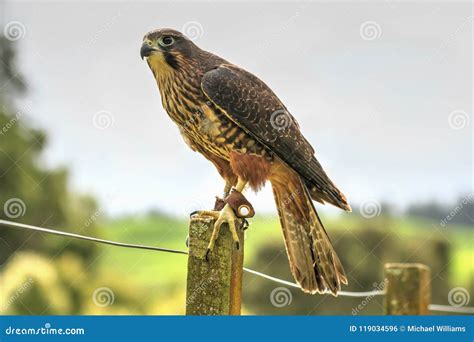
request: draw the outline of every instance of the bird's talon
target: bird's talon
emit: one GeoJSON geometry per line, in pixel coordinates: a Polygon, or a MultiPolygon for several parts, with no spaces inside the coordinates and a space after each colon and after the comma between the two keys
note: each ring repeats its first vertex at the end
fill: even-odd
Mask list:
{"type": "Polygon", "coordinates": [[[192,213],[191,214],[191,218],[195,216],[198,217],[208,217],[216,219],[219,217],[220,213],[219,211],[201,210],[197,210],[192,213]]]}
{"type": "Polygon", "coordinates": [[[225,221],[228,224],[230,232],[231,232],[233,240],[237,250],[240,248],[240,244],[236,228],[236,216],[232,208],[227,204],[226,204],[224,208],[219,212],[210,212],[216,214],[217,218],[216,222],[215,222],[211,238],[209,242],[208,249],[206,253],[206,261],[208,256],[208,252],[212,249],[218,237],[222,225],[225,221]]]}

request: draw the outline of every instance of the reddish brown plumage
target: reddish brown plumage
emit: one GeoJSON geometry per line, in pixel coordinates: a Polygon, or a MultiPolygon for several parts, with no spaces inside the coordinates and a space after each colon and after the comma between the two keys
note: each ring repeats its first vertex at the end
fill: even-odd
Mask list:
{"type": "Polygon", "coordinates": [[[221,176],[226,182],[232,184],[230,185],[235,186],[237,182],[237,176],[233,170],[232,169],[230,163],[226,160],[210,154],[208,158],[214,165],[221,176]]]}
{"type": "Polygon", "coordinates": [[[260,155],[251,154],[247,153],[241,153],[233,150],[230,154],[230,166],[232,170],[236,175],[242,179],[247,181],[252,189],[256,191],[260,190],[264,185],[270,174],[271,165],[268,160],[260,155]]]}

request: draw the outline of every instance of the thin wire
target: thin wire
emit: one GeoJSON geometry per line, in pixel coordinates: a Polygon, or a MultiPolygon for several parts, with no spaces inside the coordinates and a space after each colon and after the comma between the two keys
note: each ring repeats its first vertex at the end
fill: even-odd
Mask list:
{"type": "MultiPolygon", "coordinates": [[[[149,250],[167,252],[187,255],[188,251],[177,250],[144,245],[124,243],[102,239],[61,231],[30,225],[4,220],[0,220],[0,226],[12,228],[32,230],[40,232],[80,239],[100,243],[116,246],[149,250]]],[[[274,277],[248,268],[244,267],[244,271],[275,282],[292,287],[299,288],[298,284],[274,277]]],[[[384,291],[375,291],[357,292],[339,291],[337,295],[353,297],[367,297],[384,295],[384,291]]],[[[330,292],[326,293],[330,295],[330,292]]]]}
{"type": "Polygon", "coordinates": [[[19,223],[4,220],[0,220],[0,226],[3,226],[13,228],[30,230],[62,236],[80,239],[89,241],[111,245],[115,246],[132,248],[150,250],[173,253],[180,254],[188,254],[186,251],[170,249],[144,245],[136,244],[132,244],[113,241],[102,239],[61,231],[45,228],[19,223]]]}
{"type": "MultiPolygon", "coordinates": [[[[270,280],[274,282],[293,287],[297,288],[301,287],[298,284],[277,278],[248,268],[244,267],[244,271],[261,277],[270,280]]],[[[342,291],[338,291],[337,295],[343,296],[354,297],[367,297],[380,296],[385,295],[385,291],[379,291],[376,290],[372,291],[356,292],[342,291]]],[[[324,294],[331,294],[331,292],[327,292],[324,294]]]]}
{"type": "MultiPolygon", "coordinates": [[[[474,314],[474,307],[456,307],[449,305],[431,304],[427,306],[430,311],[448,312],[463,313],[470,314],[474,314]]],[[[367,297],[382,296],[386,294],[386,292],[382,290],[376,290],[372,291],[358,292],[340,291],[336,294],[339,296],[354,297],[367,297]]],[[[244,267],[244,271],[256,275],[274,282],[289,286],[298,288],[300,287],[298,284],[281,279],[244,267]]],[[[327,292],[324,294],[331,294],[331,292],[327,292]]]]}
{"type": "Polygon", "coordinates": [[[429,306],[428,304],[428,309],[432,311],[448,312],[465,313],[470,314],[474,314],[474,307],[455,307],[448,305],[430,304],[429,306]]]}
{"type": "MultiPolygon", "coordinates": [[[[188,255],[187,251],[171,249],[145,245],[125,243],[102,239],[61,231],[24,224],[0,219],[0,226],[19,229],[33,230],[39,232],[68,237],[116,246],[121,247],[167,252],[177,254],[188,255]]],[[[455,307],[447,305],[430,304],[428,307],[430,311],[452,312],[474,314],[474,307],[455,307]]],[[[298,284],[278,278],[244,267],[244,271],[274,282],[293,287],[299,288],[298,284]]],[[[363,297],[382,296],[386,292],[374,290],[376,291],[355,292],[343,291],[339,291],[337,295],[352,297],[363,297]]]]}

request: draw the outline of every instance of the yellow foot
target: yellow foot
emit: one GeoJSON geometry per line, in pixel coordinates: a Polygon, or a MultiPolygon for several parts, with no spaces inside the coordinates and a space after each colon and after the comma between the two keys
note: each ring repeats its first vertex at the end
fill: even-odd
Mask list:
{"type": "Polygon", "coordinates": [[[195,216],[202,217],[206,217],[211,218],[218,219],[220,212],[220,211],[203,210],[199,210],[197,211],[193,211],[195,212],[191,213],[191,217],[197,217],[195,216]]]}
{"type": "Polygon", "coordinates": [[[209,255],[213,249],[223,223],[227,223],[233,239],[237,251],[240,247],[240,243],[236,227],[236,220],[238,220],[232,208],[228,204],[227,203],[221,211],[200,211],[195,214],[202,216],[207,216],[216,219],[213,230],[212,234],[206,253],[206,260],[209,260],[209,255]]]}

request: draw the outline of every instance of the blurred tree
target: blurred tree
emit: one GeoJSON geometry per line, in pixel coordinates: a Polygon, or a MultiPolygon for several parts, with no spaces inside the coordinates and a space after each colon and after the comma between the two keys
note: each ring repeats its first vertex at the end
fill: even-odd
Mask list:
{"type": "Polygon", "coordinates": [[[438,221],[445,217],[447,213],[447,209],[440,204],[433,201],[427,203],[417,204],[413,204],[409,206],[406,213],[410,216],[420,217],[432,219],[438,221]]]}
{"type": "MultiPolygon", "coordinates": [[[[98,206],[91,197],[75,195],[68,188],[68,173],[65,168],[49,169],[42,166],[40,158],[47,141],[45,133],[30,127],[26,114],[34,110],[33,105],[15,111],[15,100],[25,92],[26,85],[15,64],[15,44],[4,37],[0,37],[0,110],[0,218],[49,227],[55,227],[93,234],[95,215],[98,206]]],[[[0,264],[4,263],[13,254],[21,249],[34,249],[55,256],[67,251],[72,251],[87,259],[93,259],[95,248],[92,244],[48,236],[48,237],[29,231],[23,231],[1,228],[0,233],[0,264]]]]}
{"type": "Polygon", "coordinates": [[[5,103],[6,99],[10,96],[17,95],[25,92],[26,86],[22,76],[17,72],[14,45],[7,39],[3,36],[0,35],[0,60],[3,62],[0,66],[0,79],[2,83],[2,87],[0,89],[0,103],[7,105],[11,105],[11,103],[5,103]]]}
{"type": "MultiPolygon", "coordinates": [[[[0,227],[0,314],[143,314],[148,308],[148,297],[142,298],[143,289],[135,285],[131,279],[125,279],[112,271],[98,272],[97,261],[99,246],[88,242],[42,234],[34,232],[0,227]]],[[[42,131],[31,127],[28,117],[34,110],[34,104],[18,107],[18,100],[28,88],[16,65],[15,43],[0,36],[0,219],[15,221],[88,235],[96,235],[96,220],[102,212],[93,198],[77,194],[70,190],[67,168],[47,168],[42,163],[41,156],[47,142],[47,135],[42,131]]]]}
{"type": "Polygon", "coordinates": [[[87,270],[87,266],[73,253],[64,253],[53,261],[41,254],[30,252],[15,253],[4,268],[0,277],[1,290],[0,295],[0,314],[20,314],[53,315],[76,314],[101,314],[105,315],[130,314],[144,314],[149,306],[148,297],[143,295],[147,291],[130,280],[125,281],[117,274],[106,272],[92,274],[87,270]]]}

